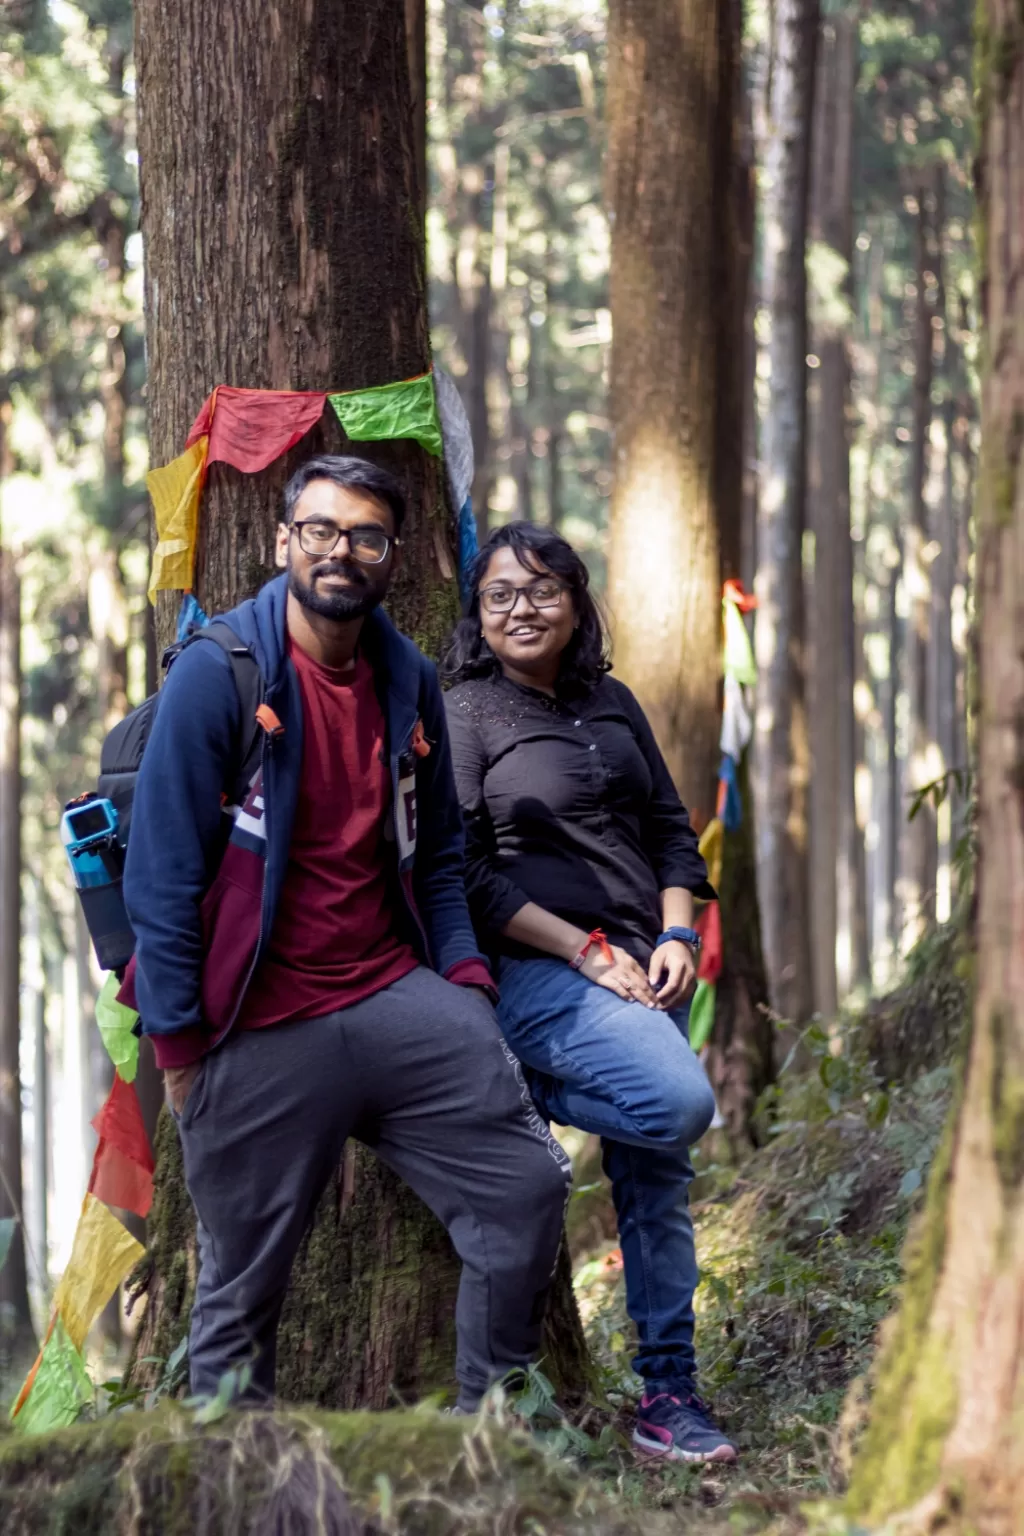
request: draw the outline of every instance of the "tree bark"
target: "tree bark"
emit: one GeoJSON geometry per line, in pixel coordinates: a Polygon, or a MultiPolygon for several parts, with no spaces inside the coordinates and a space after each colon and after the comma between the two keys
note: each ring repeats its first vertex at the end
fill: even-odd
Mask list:
{"type": "MultiPolygon", "coordinates": [[[[282,0],[244,0],[211,16],[183,3],[141,0],[136,10],[152,460],[161,464],[180,452],[193,416],[210,388],[221,382],[256,388],[356,388],[414,376],[429,366],[423,231],[417,204],[416,145],[407,69],[404,0],[306,0],[298,9],[282,0]]],[[[453,1362],[452,1305],[458,1265],[440,1224],[392,1175],[361,1150],[349,1156],[325,1195],[294,1272],[282,1325],[277,1389],[284,1399],[369,1407],[449,1384],[453,1362]]],[[[328,416],[291,454],[255,477],[215,464],[204,490],[196,587],[199,601],[212,614],[252,594],[270,573],[279,493],[288,473],[314,450],[343,448],[342,430],[328,416]]],[[[403,535],[404,562],[388,604],[392,616],[425,650],[435,650],[458,610],[450,522],[440,463],[411,442],[360,444],[357,451],[386,465],[403,481],[411,513],[403,535]]],[[[135,1344],[134,1380],[151,1381],[160,1373],[144,1357],[166,1357],[184,1333],[195,1277],[194,1217],[183,1184],[177,1134],[165,1114],[157,1131],[157,1195],[150,1225],[151,1254],[135,1282],[150,1298],[135,1344]]],[[[566,1346],[586,1356],[570,1290],[566,1346]]],[[[161,595],[161,639],[169,635],[177,598],[161,595]]]]}
{"type": "Polygon", "coordinates": [[[1009,0],[986,0],[979,14],[977,78],[982,110],[979,163],[986,369],[982,400],[982,464],[977,502],[979,597],[979,838],[976,997],[963,1100],[931,1180],[927,1205],[911,1254],[902,1305],[882,1351],[869,1425],[851,1483],[850,1505],[863,1522],[878,1525],[905,1511],[901,1530],[1018,1531],[1024,1519],[1024,1447],[1019,1428],[1024,1399],[1024,1090],[1024,655],[1020,642],[1024,627],[1024,326],[1024,65],[1018,13],[1009,0]]]}
{"type": "Polygon", "coordinates": [[[21,683],[20,655],[21,637],[20,584],[12,553],[0,549],[0,1173],[0,1219],[15,1217],[17,1224],[6,1262],[0,1269],[0,1377],[13,1370],[33,1346],[33,1327],[28,1297],[22,1176],[21,1080],[19,1062],[20,1032],[20,980],[21,780],[20,745],[21,683]]]}
{"type": "Polygon", "coordinates": [[[775,9],[776,47],[770,88],[764,217],[764,302],[770,325],[770,399],[762,430],[758,595],[755,635],[759,677],[755,741],[755,789],[758,884],[766,962],[773,1007],[795,1025],[810,1016],[813,995],[808,925],[808,758],[802,558],[806,487],[806,384],[807,316],[805,257],[811,131],[818,18],[817,0],[780,0],[775,9]]]}
{"type": "MultiPolygon", "coordinates": [[[[740,576],[742,563],[743,445],[746,368],[743,331],[753,234],[753,197],[750,164],[740,148],[745,116],[740,78],[740,9],[729,0],[708,7],[655,0],[615,0],[610,9],[608,103],[610,138],[608,197],[612,216],[611,289],[612,312],[611,415],[615,437],[615,482],[611,502],[608,589],[614,628],[616,670],[642,702],[680,792],[700,825],[714,814],[719,755],[722,581],[740,576]]],[[[759,1005],[768,999],[760,943],[748,806],[748,821],[727,839],[721,899],[726,965],[718,988],[715,1033],[707,1067],[732,1140],[748,1140],[753,1105],[771,1075],[771,1030],[759,1005]]]]}

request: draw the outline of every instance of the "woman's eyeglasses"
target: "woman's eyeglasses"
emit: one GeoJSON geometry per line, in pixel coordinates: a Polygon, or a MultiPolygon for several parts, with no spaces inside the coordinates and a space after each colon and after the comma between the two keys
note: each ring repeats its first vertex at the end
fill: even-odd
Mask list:
{"type": "Polygon", "coordinates": [[[329,522],[312,519],[294,521],[290,526],[297,534],[301,550],[313,557],[323,557],[333,553],[342,538],[346,539],[351,557],[358,562],[371,565],[382,563],[392,546],[398,546],[400,541],[375,528],[342,529],[329,522]]]}
{"type": "Polygon", "coordinates": [[[519,587],[509,583],[495,583],[479,590],[480,605],[489,613],[496,614],[509,612],[514,608],[520,594],[524,594],[535,609],[551,608],[558,605],[565,590],[564,584],[553,578],[542,578],[519,587]]]}

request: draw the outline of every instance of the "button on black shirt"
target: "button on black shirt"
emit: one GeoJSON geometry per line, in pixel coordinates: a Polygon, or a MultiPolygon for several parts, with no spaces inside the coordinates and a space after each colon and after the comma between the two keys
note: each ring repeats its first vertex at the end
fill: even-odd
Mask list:
{"type": "Polygon", "coordinates": [[[501,929],[530,900],[588,932],[597,926],[645,965],[662,928],[660,891],[679,886],[707,898],[714,896],[696,837],[643,712],[628,687],[607,675],[591,690],[558,700],[500,677],[463,682],[445,696],[457,788],[466,824],[469,905],[482,942],[491,952],[518,955],[534,953],[502,936],[501,929]]]}

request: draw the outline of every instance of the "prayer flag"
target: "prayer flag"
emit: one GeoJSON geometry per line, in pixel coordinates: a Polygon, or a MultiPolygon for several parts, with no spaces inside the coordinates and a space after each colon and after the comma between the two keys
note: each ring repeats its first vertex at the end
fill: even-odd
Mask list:
{"type": "Polygon", "coordinates": [[[92,1123],[97,1135],[114,1145],[129,1159],[152,1173],[155,1167],[135,1089],[116,1075],[108,1099],[92,1123]]]}
{"type": "Polygon", "coordinates": [[[724,638],[724,670],[727,675],[732,675],[740,684],[751,685],[757,682],[757,670],[752,651],[749,636],[739,608],[734,601],[723,599],[724,638]]]}
{"type": "Polygon", "coordinates": [[[192,585],[199,502],[206,461],[208,439],[204,436],[195,441],[184,453],[167,465],[148,472],[146,481],[154,506],[158,542],[154,550],[148,594],[151,602],[155,600],[155,591],[169,589],[190,589],[192,585]]]}
{"type": "Polygon", "coordinates": [[[58,1316],[54,1318],[45,1344],[11,1412],[11,1417],[20,1433],[40,1434],[68,1426],[77,1420],[83,1408],[93,1400],[94,1392],[79,1351],[69,1337],[58,1316]]]}
{"type": "Polygon", "coordinates": [[[187,446],[209,435],[208,463],[225,462],[247,473],[258,473],[294,446],[321,417],[327,398],[325,391],[278,391],[245,389],[222,385],[217,387],[207,398],[189,433],[187,446]]]}
{"type": "Polygon", "coordinates": [[[722,973],[723,959],[723,943],[720,904],[716,901],[708,904],[697,919],[695,925],[702,938],[702,944],[697,974],[699,982],[716,983],[722,973]]]}
{"type": "Polygon", "coordinates": [[[152,1207],[154,1186],[152,1172],[127,1157],[114,1145],[101,1137],[98,1142],[89,1183],[89,1191],[100,1201],[132,1212],[144,1219],[152,1207]]]}
{"type": "Polygon", "coordinates": [[[726,831],[735,831],[742,824],[742,801],[738,786],[736,761],[728,753],[723,753],[720,762],[719,781],[716,814],[721,820],[726,831]]]}
{"type": "Polygon", "coordinates": [[[724,679],[723,716],[720,737],[720,749],[739,761],[753,734],[753,724],[746,700],[744,686],[732,672],[727,672],[724,679]]]}
{"type": "Polygon", "coordinates": [[[699,981],[692,1000],[689,1018],[689,1042],[694,1052],[699,1053],[707,1043],[713,1030],[715,1009],[715,985],[707,982],[699,981]]]}
{"type": "Polygon", "coordinates": [[[176,638],[179,643],[186,641],[194,628],[203,628],[209,623],[209,619],[198,603],[193,593],[187,591],[183,596],[178,616],[176,630],[176,638]]]}
{"type": "Polygon", "coordinates": [[[441,457],[443,450],[442,437],[432,372],[413,379],[364,390],[329,394],[329,399],[348,437],[354,441],[376,441],[404,438],[416,439],[434,457],[441,457]]]}
{"type": "Polygon", "coordinates": [[[715,816],[708,823],[699,839],[699,850],[708,867],[708,878],[711,885],[718,891],[721,881],[724,839],[724,826],[719,817],[715,816]]]}
{"type": "Polygon", "coordinates": [[[70,1258],[54,1298],[55,1308],[76,1351],[81,1349],[93,1321],[117,1288],[146,1251],[99,1199],[87,1192],[84,1200],[70,1258]]]}
{"type": "Polygon", "coordinates": [[[139,1039],[134,1029],[139,1017],[137,1012],[116,1001],[120,984],[112,971],[107,977],[96,1001],[96,1020],[105,1048],[117,1071],[118,1076],[126,1083],[133,1083],[137,1072],[139,1051],[139,1039]]]}

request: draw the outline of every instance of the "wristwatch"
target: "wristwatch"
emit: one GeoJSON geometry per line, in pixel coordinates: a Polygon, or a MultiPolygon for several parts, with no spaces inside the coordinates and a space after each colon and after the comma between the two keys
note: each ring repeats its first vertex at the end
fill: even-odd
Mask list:
{"type": "Polygon", "coordinates": [[[656,942],[656,948],[665,943],[671,941],[682,942],[690,948],[695,957],[699,956],[702,946],[702,940],[700,934],[692,928],[683,926],[673,926],[662,933],[656,942]]]}

